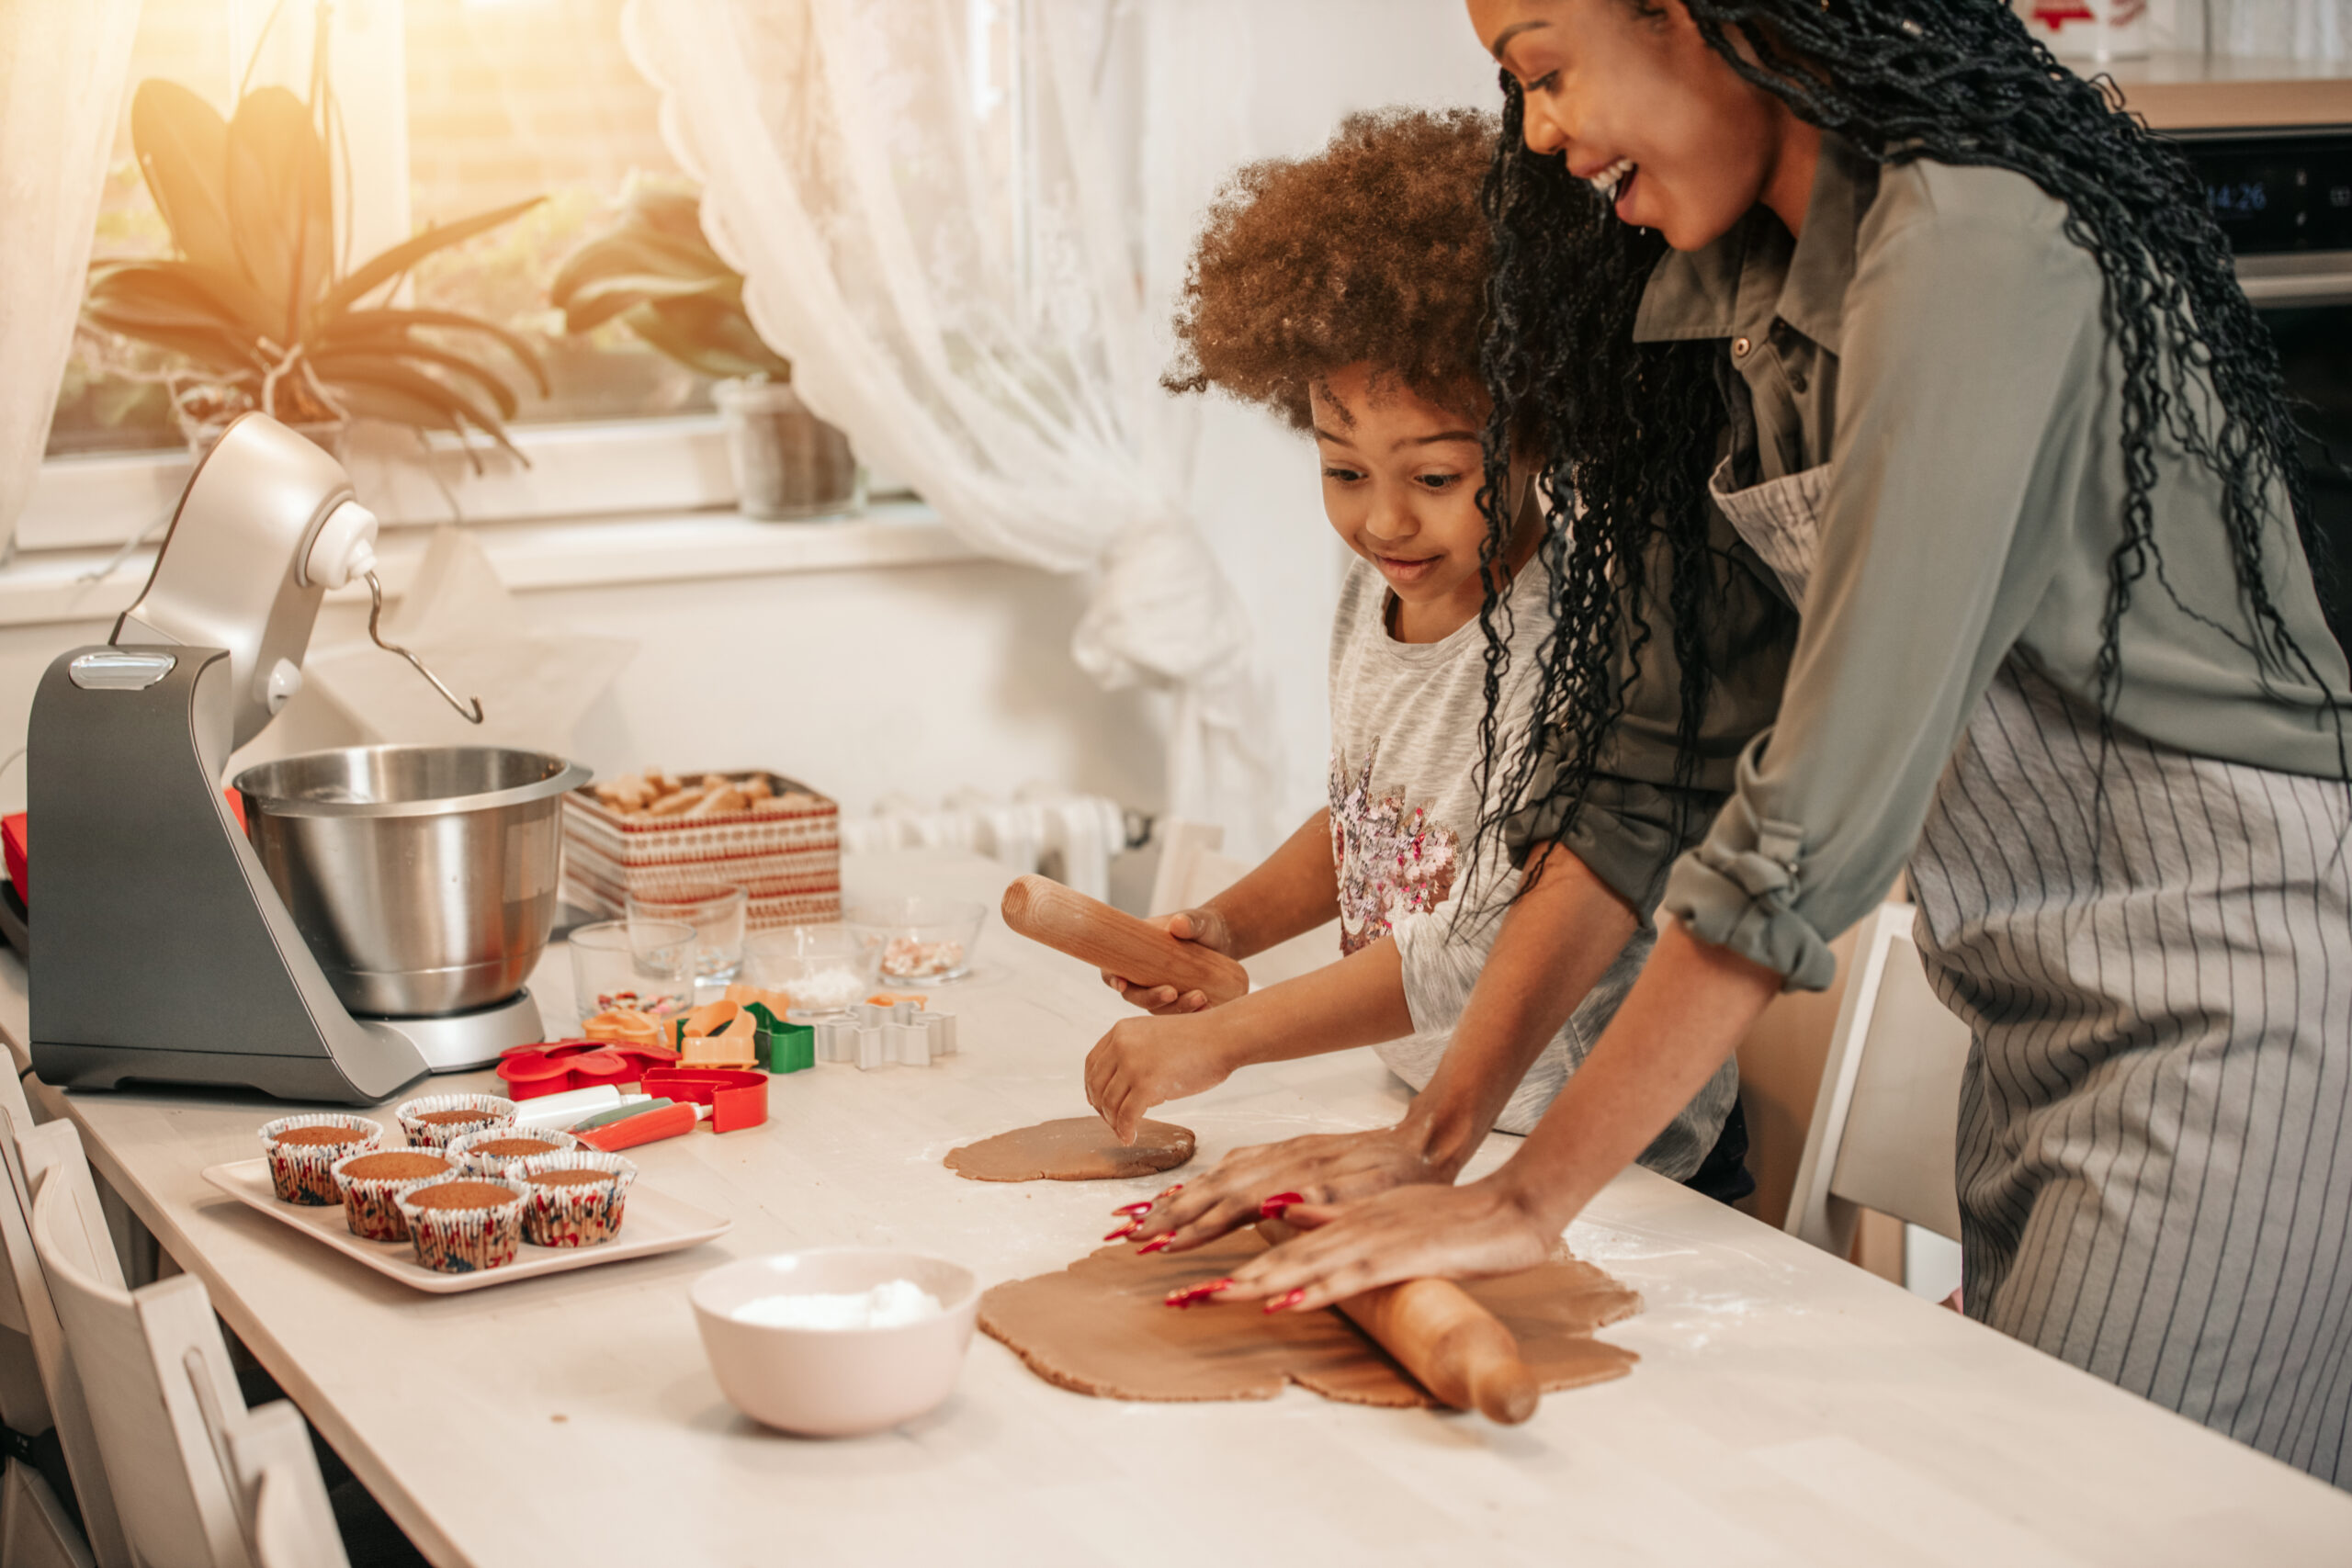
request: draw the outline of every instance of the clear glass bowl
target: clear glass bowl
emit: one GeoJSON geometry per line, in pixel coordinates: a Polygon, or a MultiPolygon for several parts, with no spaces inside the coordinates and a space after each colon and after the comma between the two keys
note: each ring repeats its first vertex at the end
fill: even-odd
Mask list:
{"type": "Polygon", "coordinates": [[[789,995],[794,1011],[816,1014],[840,1012],[861,1001],[875,990],[883,942],[876,934],[837,924],[786,927],[757,932],[746,939],[742,972],[746,982],[760,988],[783,990],[789,995]]]}
{"type": "Polygon", "coordinates": [[[971,974],[971,958],[990,907],[976,901],[910,897],[863,904],[845,912],[845,922],[851,929],[876,934],[880,939],[879,978],[887,986],[923,986],[955,981],[971,974]]]}
{"type": "Polygon", "coordinates": [[[581,1022],[610,1010],[639,1010],[662,1022],[693,1009],[695,991],[693,963],[695,929],[684,923],[609,921],[577,928],[568,940],[574,983],[575,1008],[581,1022]]]}

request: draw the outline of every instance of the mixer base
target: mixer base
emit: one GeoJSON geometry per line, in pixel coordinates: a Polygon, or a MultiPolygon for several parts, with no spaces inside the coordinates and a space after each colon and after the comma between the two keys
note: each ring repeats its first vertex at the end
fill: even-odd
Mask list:
{"type": "Polygon", "coordinates": [[[536,1001],[526,988],[506,1001],[464,1013],[430,1018],[356,1018],[370,1032],[403,1039],[422,1055],[430,1072],[443,1074],[476,1070],[492,1066],[503,1051],[519,1045],[537,1043],[548,1038],[536,1001]]]}

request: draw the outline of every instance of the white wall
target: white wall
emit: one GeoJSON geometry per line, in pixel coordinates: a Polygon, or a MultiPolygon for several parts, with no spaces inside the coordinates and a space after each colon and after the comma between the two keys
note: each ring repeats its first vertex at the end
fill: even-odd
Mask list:
{"type": "MultiPolygon", "coordinates": [[[[658,585],[553,590],[520,595],[527,615],[547,628],[631,637],[643,645],[611,694],[588,712],[573,753],[604,775],[654,762],[671,768],[766,766],[804,779],[858,813],[892,790],[933,799],[967,784],[1003,795],[1033,780],[1098,793],[1146,808],[1157,807],[1162,770],[1158,722],[1146,697],[1099,693],[1070,661],[1067,644],[1084,601],[1077,581],[993,562],[768,575],[658,585]]],[[[107,637],[111,622],[0,627],[0,751],[21,746],[35,682],[58,652],[107,637]]],[[[357,739],[334,710],[306,693],[236,762],[357,739]]],[[[361,609],[331,604],[313,646],[357,638],[365,632],[361,609]]],[[[25,781],[20,764],[0,781],[0,806],[20,810],[25,781]]]]}
{"type": "MultiPolygon", "coordinates": [[[[1154,8],[1147,64],[1148,275],[1171,302],[1204,206],[1235,167],[1260,157],[1305,155],[1321,146],[1345,113],[1393,105],[1499,107],[1495,70],[1457,3],[1433,0],[1190,0],[1154,8]]],[[[1272,705],[1278,756],[1278,818],[1295,824],[1325,804],[1329,728],[1327,658],[1330,617],[1348,556],[1324,521],[1314,448],[1271,416],[1228,403],[1212,402],[1203,412],[1193,488],[1193,514],[1247,607],[1272,705]]]]}

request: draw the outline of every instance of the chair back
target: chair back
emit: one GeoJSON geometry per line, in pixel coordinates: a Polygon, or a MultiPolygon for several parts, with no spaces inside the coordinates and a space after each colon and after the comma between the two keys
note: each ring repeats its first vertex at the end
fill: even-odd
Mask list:
{"type": "MultiPolygon", "coordinates": [[[[5,1167],[5,1191],[0,1191],[0,1254],[6,1254],[0,1293],[16,1311],[33,1356],[45,1406],[37,1425],[23,1425],[18,1399],[0,1405],[9,1425],[21,1432],[54,1427],[65,1458],[89,1552],[99,1568],[132,1568],[133,1560],[118,1515],[111,1484],[79,1373],[69,1348],[31,1235],[32,1168],[82,1158],[78,1137],[63,1122],[36,1126],[21,1085],[10,1073],[0,1086],[0,1167],[5,1167]]],[[[98,1277],[120,1286],[119,1263],[109,1246],[95,1262],[98,1277]]],[[[84,1166],[82,1182],[90,1182],[84,1166]]]]}
{"type": "Polygon", "coordinates": [[[289,1402],[280,1400],[253,1409],[229,1429],[229,1450],[234,1478],[251,1520],[250,1538],[256,1568],[350,1568],[303,1417],[289,1402]]]}
{"type": "Polygon", "coordinates": [[[1784,1228],[1843,1258],[1851,1247],[1859,1204],[1956,1240],[1961,1230],[1955,1176],[1959,1088],[1972,1044],[1970,1029],[1935,997],[1911,933],[1916,910],[1907,903],[1885,903],[1858,928],[1850,975],[1839,1011],[1784,1228]]]}
{"type": "MultiPolygon", "coordinates": [[[[1157,917],[1199,905],[1231,886],[1254,868],[1249,863],[1221,852],[1223,827],[1177,819],[1160,825],[1161,856],[1155,878],[1149,911],[1157,917]]],[[[1312,931],[1288,939],[1242,960],[1254,988],[1265,988],[1337,961],[1341,957],[1335,919],[1312,931]]]]}
{"type": "Polygon", "coordinates": [[[123,1289],[106,1224],[73,1126],[61,1122],[44,1124],[26,1142],[32,1188],[32,1238],[114,1488],[117,1514],[137,1561],[147,1568],[252,1568],[239,1502],[232,1488],[228,1432],[244,1414],[241,1394],[203,1285],[190,1276],[175,1276],[131,1292],[123,1289]]]}

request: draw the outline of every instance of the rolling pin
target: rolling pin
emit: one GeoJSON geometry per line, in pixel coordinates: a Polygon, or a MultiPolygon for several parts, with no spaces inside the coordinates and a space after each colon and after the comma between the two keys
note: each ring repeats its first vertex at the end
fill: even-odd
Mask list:
{"type": "Polygon", "coordinates": [[[1125,913],[1073,889],[1035,874],[1017,876],[1004,895],[1001,911],[1008,926],[1027,937],[1145,987],[1172,986],[1181,993],[1196,989],[1205,994],[1211,1005],[1221,1005],[1247,993],[1250,980],[1241,964],[1226,955],[1171,936],[1165,930],[1125,913]]]}
{"type": "MultiPolygon", "coordinates": [[[[1457,1285],[1440,1279],[1420,1279],[1378,1287],[1336,1303],[1335,1307],[1384,1348],[1433,1395],[1452,1408],[1476,1410],[1499,1425],[1525,1422],[1537,1409],[1541,1393],[1509,1329],[1457,1285]]],[[[1258,1232],[1272,1246],[1301,1234],[1283,1221],[1270,1218],[1257,1222],[1258,1232]]]]}

